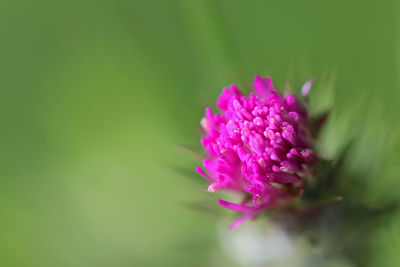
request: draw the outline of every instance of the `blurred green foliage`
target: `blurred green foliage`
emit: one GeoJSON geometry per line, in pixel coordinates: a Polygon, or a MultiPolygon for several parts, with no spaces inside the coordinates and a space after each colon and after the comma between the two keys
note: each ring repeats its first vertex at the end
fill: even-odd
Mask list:
{"type": "MultiPolygon", "coordinates": [[[[333,113],[323,134],[321,153],[332,158],[350,138],[357,136],[358,143],[347,166],[349,171],[364,172],[365,188],[353,188],[354,195],[374,203],[383,202],[399,195],[400,108],[399,43],[400,9],[395,0],[383,1],[243,1],[221,0],[98,1],[90,0],[52,1],[2,0],[0,4],[0,102],[0,214],[0,266],[232,266],[218,247],[215,223],[219,216],[208,216],[186,208],[186,204],[201,200],[205,203],[215,203],[216,196],[202,192],[206,181],[192,182],[170,166],[193,166],[197,163],[179,155],[174,144],[199,145],[197,130],[205,106],[214,103],[222,87],[235,82],[247,90],[254,74],[270,75],[280,89],[288,79],[296,90],[311,76],[316,77],[317,82],[311,94],[311,105],[315,113],[333,106],[333,113]]],[[[372,242],[376,252],[370,256],[371,266],[400,266],[400,219],[392,217],[374,228],[372,242]]],[[[352,189],[350,177],[347,188],[352,189]]]]}

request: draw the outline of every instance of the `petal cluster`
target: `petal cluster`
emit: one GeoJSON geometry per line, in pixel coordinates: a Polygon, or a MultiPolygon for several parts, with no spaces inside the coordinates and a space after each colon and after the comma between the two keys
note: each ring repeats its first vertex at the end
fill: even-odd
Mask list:
{"type": "Polygon", "coordinates": [[[254,92],[247,97],[243,95],[237,86],[232,85],[228,88],[224,88],[216,104],[221,112],[214,114],[210,108],[206,108],[205,117],[200,121],[205,134],[201,141],[209,156],[203,162],[204,168],[198,166],[196,171],[210,181],[208,191],[213,192],[219,190],[239,192],[245,196],[243,203],[235,203],[219,200],[221,206],[245,214],[233,224],[232,228],[264,211],[275,207],[280,203],[292,199],[301,195],[304,182],[310,177],[310,167],[316,162],[316,156],[312,149],[310,134],[306,110],[295,95],[289,94],[283,96],[278,93],[269,77],[263,78],[255,75],[254,84],[254,92]]]}

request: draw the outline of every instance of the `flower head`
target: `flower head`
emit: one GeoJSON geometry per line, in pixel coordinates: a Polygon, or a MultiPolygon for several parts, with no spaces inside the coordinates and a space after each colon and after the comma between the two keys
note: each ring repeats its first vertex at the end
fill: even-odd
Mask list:
{"type": "MultiPolygon", "coordinates": [[[[219,204],[228,209],[245,214],[230,227],[233,229],[246,220],[251,219],[260,213],[273,208],[281,203],[289,201],[301,195],[304,183],[310,176],[310,167],[316,160],[316,156],[312,149],[310,131],[306,110],[295,95],[288,94],[284,97],[278,93],[269,77],[263,78],[255,75],[254,84],[254,91],[246,98],[235,85],[225,88],[217,101],[217,105],[221,112],[214,114],[210,108],[206,108],[205,117],[200,121],[206,135],[200,141],[210,156],[203,161],[204,168],[196,167],[197,172],[210,181],[208,191],[213,192],[220,190],[238,192],[244,196],[244,201],[240,203],[235,203],[219,200],[219,204]]],[[[307,94],[312,83],[310,80],[305,86],[303,94],[307,94]]]]}

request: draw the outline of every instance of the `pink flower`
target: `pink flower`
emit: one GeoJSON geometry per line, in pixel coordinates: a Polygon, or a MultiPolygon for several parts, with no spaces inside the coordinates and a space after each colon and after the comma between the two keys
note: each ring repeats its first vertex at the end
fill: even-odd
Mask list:
{"type": "MultiPolygon", "coordinates": [[[[295,95],[288,94],[284,97],[278,93],[269,77],[263,78],[255,75],[254,84],[255,92],[245,97],[235,85],[225,88],[217,101],[217,105],[221,112],[214,115],[210,107],[206,109],[205,116],[200,122],[206,134],[200,141],[210,156],[203,161],[204,169],[197,166],[196,171],[210,181],[208,191],[213,192],[220,190],[238,192],[244,196],[244,201],[240,203],[233,203],[222,200],[218,201],[221,206],[245,214],[234,222],[230,229],[234,229],[243,222],[254,217],[262,212],[274,208],[278,205],[294,199],[302,194],[304,182],[310,177],[310,167],[316,160],[316,156],[312,149],[310,133],[306,110],[295,95]]],[[[310,80],[305,86],[306,88],[303,93],[307,94],[311,85],[310,80]]]]}

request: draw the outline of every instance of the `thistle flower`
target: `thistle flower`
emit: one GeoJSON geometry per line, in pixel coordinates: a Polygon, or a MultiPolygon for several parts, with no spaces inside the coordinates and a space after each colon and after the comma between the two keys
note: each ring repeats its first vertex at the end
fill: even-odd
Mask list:
{"type": "MultiPolygon", "coordinates": [[[[233,85],[224,89],[218,100],[217,105],[221,112],[214,114],[210,108],[206,108],[205,115],[201,122],[205,135],[200,141],[210,156],[203,161],[204,168],[196,167],[197,172],[209,180],[208,192],[213,192],[221,190],[240,193],[245,199],[240,203],[234,203],[223,200],[218,201],[220,205],[228,209],[244,214],[230,226],[231,231],[245,221],[253,218],[261,213],[293,200],[302,195],[304,184],[312,175],[311,166],[316,162],[317,158],[312,148],[312,140],[306,110],[295,95],[289,94],[283,96],[278,93],[269,77],[263,78],[255,75],[254,84],[254,92],[247,97],[243,95],[237,86],[233,85]]],[[[303,88],[303,97],[308,94],[312,81],[311,79],[303,88]]]]}

